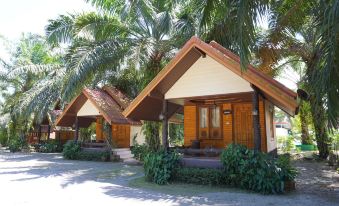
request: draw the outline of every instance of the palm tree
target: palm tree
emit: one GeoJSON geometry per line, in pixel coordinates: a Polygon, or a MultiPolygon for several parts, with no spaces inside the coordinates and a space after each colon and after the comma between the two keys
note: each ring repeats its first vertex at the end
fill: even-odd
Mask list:
{"type": "Polygon", "coordinates": [[[111,78],[115,79],[123,69],[136,69],[142,72],[144,81],[140,89],[148,83],[161,69],[173,54],[174,51],[178,46],[177,36],[173,30],[175,24],[174,13],[165,1],[134,1],[130,4],[126,1],[90,1],[99,8],[98,12],[87,13],[65,16],[63,15],[54,20],[51,20],[46,28],[46,33],[48,40],[52,45],[57,46],[62,43],[66,43],[70,45],[67,50],[66,58],[67,76],[63,90],[63,97],[67,100],[71,97],[86,85],[95,85],[107,81],[111,78]]]}
{"type": "Polygon", "coordinates": [[[6,69],[0,75],[1,96],[5,99],[1,112],[10,114],[14,134],[18,130],[20,131],[21,135],[30,128],[33,123],[40,123],[55,103],[60,96],[60,88],[59,83],[62,79],[63,72],[64,68],[62,67],[58,56],[51,53],[48,46],[42,37],[36,35],[28,34],[27,36],[23,36],[12,57],[13,61],[9,64],[2,60],[2,64],[6,69]]]}

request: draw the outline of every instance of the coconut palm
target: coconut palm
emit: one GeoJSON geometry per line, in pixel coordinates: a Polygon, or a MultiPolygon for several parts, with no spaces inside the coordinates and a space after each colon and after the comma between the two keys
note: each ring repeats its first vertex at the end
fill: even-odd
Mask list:
{"type": "Polygon", "coordinates": [[[69,44],[66,56],[66,68],[67,78],[63,90],[63,97],[67,100],[79,91],[83,86],[105,82],[111,78],[116,78],[121,71],[127,69],[136,69],[142,71],[144,83],[140,85],[145,85],[160,71],[166,61],[172,56],[174,51],[178,46],[177,35],[173,32],[174,24],[174,14],[168,5],[162,1],[157,2],[139,1],[134,1],[130,4],[126,1],[90,1],[99,8],[99,12],[86,13],[64,16],[59,16],[56,20],[51,20],[46,28],[46,32],[48,40],[52,45],[57,46],[63,43],[69,44]],[[108,2],[113,3],[107,6],[108,2]],[[121,3],[127,3],[122,6],[121,3]]]}
{"type": "Polygon", "coordinates": [[[62,81],[63,69],[57,55],[51,53],[48,46],[42,37],[36,35],[28,34],[27,36],[23,36],[12,56],[13,61],[9,64],[2,60],[2,65],[5,69],[0,74],[1,95],[4,99],[2,113],[9,113],[14,126],[14,131],[19,130],[23,133],[30,128],[33,122],[37,123],[41,122],[43,118],[55,103],[58,98],[60,98],[60,86],[59,81],[62,81]]]}

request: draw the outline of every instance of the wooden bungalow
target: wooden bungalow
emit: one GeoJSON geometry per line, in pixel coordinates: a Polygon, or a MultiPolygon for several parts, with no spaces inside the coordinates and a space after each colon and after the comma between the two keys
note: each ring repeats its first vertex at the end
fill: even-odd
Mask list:
{"type": "Polygon", "coordinates": [[[46,116],[40,124],[38,124],[34,125],[32,130],[26,135],[27,141],[30,144],[34,144],[43,142],[48,141],[51,139],[55,140],[61,144],[63,144],[68,140],[72,138],[74,133],[71,128],[59,127],[55,125],[56,118],[62,113],[62,109],[61,111],[58,107],[53,110],[49,112],[48,112],[46,116]]]}
{"type": "Polygon", "coordinates": [[[184,147],[200,149],[211,148],[224,148],[231,143],[245,144],[248,148],[253,148],[266,152],[276,152],[276,142],[275,129],[273,122],[275,105],[290,115],[294,116],[298,112],[297,94],[269,76],[265,75],[249,64],[246,71],[241,70],[239,57],[217,43],[213,41],[208,44],[193,36],[169,63],[148,85],[123,112],[126,117],[138,120],[163,121],[162,141],[164,146],[168,146],[168,133],[167,126],[169,117],[178,112],[184,113],[184,147]]]}
{"type": "Polygon", "coordinates": [[[69,127],[74,127],[74,133],[73,137],[77,140],[79,137],[79,128],[88,128],[92,123],[96,123],[96,136],[95,143],[105,143],[104,121],[108,123],[111,127],[112,135],[112,141],[114,145],[119,148],[128,148],[132,145],[133,139],[141,144],[144,142],[144,137],[141,128],[142,125],[140,121],[135,121],[122,115],[122,111],[129,105],[130,101],[123,93],[114,87],[106,86],[100,89],[85,89],[75,98],[70,102],[56,121],[56,126],[69,127]]]}

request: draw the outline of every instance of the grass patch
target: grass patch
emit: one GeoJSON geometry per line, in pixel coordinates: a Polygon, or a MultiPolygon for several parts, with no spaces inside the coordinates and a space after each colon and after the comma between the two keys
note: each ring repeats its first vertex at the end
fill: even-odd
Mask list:
{"type": "Polygon", "coordinates": [[[145,178],[146,177],[140,177],[132,180],[129,182],[129,186],[132,187],[144,189],[158,192],[171,195],[192,196],[193,196],[206,193],[225,192],[246,192],[246,191],[238,189],[228,187],[216,186],[201,185],[193,184],[189,184],[176,182],[172,182],[164,185],[159,185],[151,182],[147,182],[145,178]]]}

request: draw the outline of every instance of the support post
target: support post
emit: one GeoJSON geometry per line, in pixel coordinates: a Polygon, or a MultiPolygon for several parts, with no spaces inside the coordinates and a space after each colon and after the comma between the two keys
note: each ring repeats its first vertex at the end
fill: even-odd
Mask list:
{"type": "Polygon", "coordinates": [[[259,90],[256,86],[252,85],[252,87],[254,91],[252,99],[252,116],[253,120],[254,136],[254,149],[257,151],[261,151],[261,136],[260,127],[259,108],[259,90]]]}
{"type": "Polygon", "coordinates": [[[167,100],[163,99],[162,117],[162,143],[165,150],[166,152],[168,149],[168,123],[167,110],[168,104],[167,100]]]}
{"type": "Polygon", "coordinates": [[[39,125],[38,134],[38,142],[40,145],[41,139],[41,125],[39,125]]]}
{"type": "Polygon", "coordinates": [[[57,135],[58,137],[58,142],[60,146],[61,144],[61,131],[59,131],[55,133],[59,135],[57,135]]]}
{"type": "Polygon", "coordinates": [[[46,132],[48,132],[47,136],[48,134],[47,138],[47,142],[49,142],[50,138],[51,127],[52,126],[48,125],[48,131],[46,132]]]}
{"type": "Polygon", "coordinates": [[[75,123],[75,130],[74,137],[74,141],[77,142],[79,137],[79,129],[78,116],[76,116],[75,123]]]}

